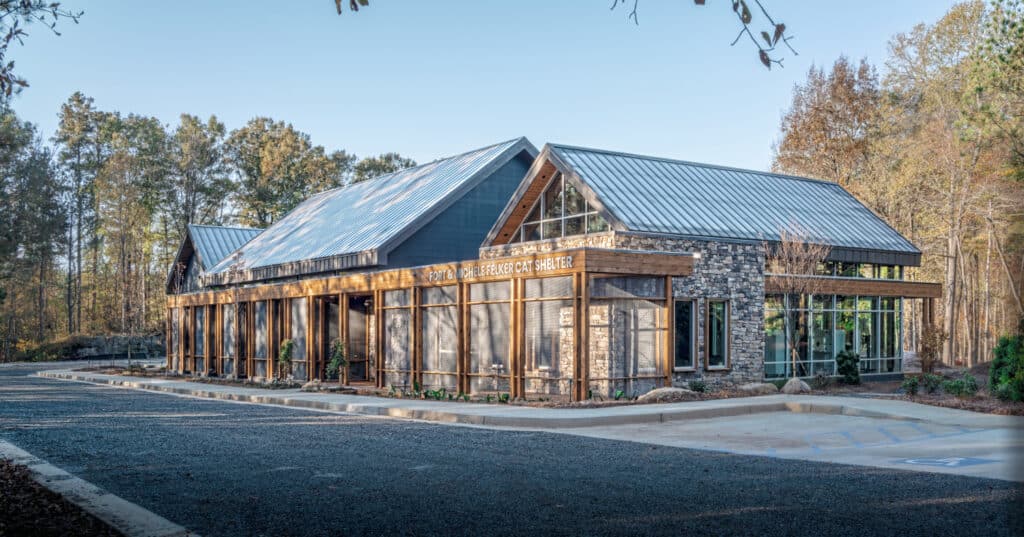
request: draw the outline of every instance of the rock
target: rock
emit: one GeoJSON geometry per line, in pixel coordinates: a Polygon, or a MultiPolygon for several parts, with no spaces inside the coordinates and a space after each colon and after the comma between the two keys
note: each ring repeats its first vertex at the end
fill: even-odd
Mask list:
{"type": "Polygon", "coordinates": [[[786,394],[790,394],[811,393],[811,388],[807,383],[798,378],[793,378],[786,382],[781,391],[786,394]]]}
{"type": "Polygon", "coordinates": [[[641,403],[663,403],[694,400],[701,398],[697,393],[685,388],[675,387],[665,387],[652,390],[639,397],[637,401],[641,403]]]}
{"type": "Polygon", "coordinates": [[[755,395],[766,395],[777,394],[779,390],[776,385],[769,383],[749,383],[737,387],[738,391],[748,394],[755,395]]]}
{"type": "Polygon", "coordinates": [[[355,389],[346,386],[342,386],[334,382],[328,383],[321,382],[320,380],[313,380],[304,384],[300,389],[304,392],[319,392],[340,393],[345,394],[356,393],[355,389]]]}

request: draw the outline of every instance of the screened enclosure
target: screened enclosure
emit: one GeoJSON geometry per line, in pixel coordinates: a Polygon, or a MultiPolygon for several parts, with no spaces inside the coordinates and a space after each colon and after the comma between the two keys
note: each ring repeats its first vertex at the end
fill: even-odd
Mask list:
{"type": "Polygon", "coordinates": [[[589,347],[589,385],[592,393],[606,397],[636,396],[666,384],[666,376],[664,354],[667,329],[665,322],[665,280],[657,278],[629,277],[594,278],[591,287],[589,347]]]}

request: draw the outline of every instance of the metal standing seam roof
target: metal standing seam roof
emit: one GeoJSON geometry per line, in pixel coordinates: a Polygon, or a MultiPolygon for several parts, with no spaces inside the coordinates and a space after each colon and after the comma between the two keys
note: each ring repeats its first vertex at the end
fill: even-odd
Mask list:
{"type": "Polygon", "coordinates": [[[323,192],[309,198],[252,240],[229,259],[224,259],[209,272],[218,276],[232,270],[247,271],[267,267],[291,266],[279,276],[331,268],[348,268],[384,263],[387,252],[503,164],[523,151],[535,156],[538,150],[525,138],[521,137],[465,153],[323,192]],[[343,257],[343,263],[322,263],[322,261],[343,257]]]}
{"type": "Polygon", "coordinates": [[[688,236],[704,238],[779,241],[781,230],[789,229],[795,223],[811,234],[810,240],[834,247],[917,255],[921,252],[910,242],[838,184],[814,179],[562,145],[549,144],[547,148],[557,161],[571,169],[587,187],[591,188],[614,222],[618,222],[628,231],[688,236]]]}
{"type": "Polygon", "coordinates": [[[189,224],[188,229],[194,247],[197,252],[204,271],[209,271],[218,263],[226,258],[233,252],[263,231],[262,229],[235,227],[197,225],[189,224]]]}

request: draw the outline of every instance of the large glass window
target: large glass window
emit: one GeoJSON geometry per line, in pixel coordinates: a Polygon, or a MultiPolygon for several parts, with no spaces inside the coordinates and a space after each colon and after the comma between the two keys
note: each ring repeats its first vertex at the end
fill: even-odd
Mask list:
{"type": "Polygon", "coordinates": [[[770,378],[783,378],[790,375],[790,363],[787,352],[786,333],[786,327],[783,307],[784,295],[766,295],[764,314],[765,318],[765,340],[764,357],[765,377],[770,378]]]}
{"type": "Polygon", "coordinates": [[[291,370],[292,377],[299,380],[307,378],[307,330],[308,326],[307,303],[307,298],[292,298],[290,302],[290,337],[294,344],[292,357],[291,370]]]}
{"type": "Polygon", "coordinates": [[[205,333],[204,329],[205,321],[205,306],[195,308],[194,345],[194,355],[198,357],[205,355],[205,333]]]}
{"type": "Polygon", "coordinates": [[[525,306],[524,316],[525,328],[524,369],[526,384],[526,393],[539,394],[559,394],[570,393],[575,340],[574,327],[573,289],[571,277],[542,278],[525,280],[525,306]]]}
{"type": "Polygon", "coordinates": [[[181,334],[180,323],[180,308],[171,308],[171,364],[170,366],[172,370],[177,371],[179,364],[179,354],[181,334]]]}
{"type": "Polygon", "coordinates": [[[674,305],[674,368],[679,369],[692,369],[696,367],[696,357],[694,352],[695,344],[695,312],[693,300],[675,300],[674,305]]]}
{"type": "Polygon", "coordinates": [[[509,392],[511,369],[510,371],[511,285],[509,281],[473,284],[469,286],[469,320],[470,384],[472,392],[509,392]]]}
{"type": "Polygon", "coordinates": [[[458,346],[457,329],[457,286],[444,286],[446,287],[425,288],[421,290],[422,318],[421,329],[423,372],[423,384],[425,388],[455,390],[457,386],[457,350],[458,346]]]}
{"type": "Polygon", "coordinates": [[[604,218],[600,216],[596,208],[590,205],[570,181],[567,181],[561,173],[557,172],[510,242],[530,241],[606,231],[610,228],[604,218]]]}
{"type": "Polygon", "coordinates": [[[233,375],[235,362],[235,343],[236,339],[235,308],[235,304],[226,304],[221,306],[222,314],[222,353],[223,373],[226,375],[233,375]]]}
{"type": "Polygon", "coordinates": [[[708,369],[725,368],[729,366],[728,358],[729,346],[729,320],[728,301],[709,300],[707,310],[707,322],[706,363],[708,369]]]}
{"type": "Polygon", "coordinates": [[[891,297],[818,295],[811,297],[765,295],[765,376],[770,379],[791,376],[795,354],[796,376],[811,376],[821,373],[831,375],[837,374],[835,357],[839,352],[850,351],[859,354],[861,373],[888,373],[901,371],[900,325],[901,321],[900,299],[891,297]],[[785,303],[789,300],[789,323],[785,322],[785,303]],[[788,347],[786,337],[789,332],[788,347]]]}
{"type": "Polygon", "coordinates": [[[411,354],[411,338],[412,334],[410,300],[410,292],[407,288],[402,290],[384,292],[384,379],[385,385],[406,388],[412,387],[411,371],[412,367],[411,354]]]}
{"type": "Polygon", "coordinates": [[[254,376],[266,378],[267,374],[267,363],[269,350],[268,341],[268,328],[267,305],[265,301],[253,302],[254,336],[254,376]]]}

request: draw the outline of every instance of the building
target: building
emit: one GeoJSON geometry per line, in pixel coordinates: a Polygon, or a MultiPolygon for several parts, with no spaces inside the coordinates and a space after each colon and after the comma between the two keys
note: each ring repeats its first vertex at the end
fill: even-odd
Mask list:
{"type": "Polygon", "coordinates": [[[903,280],[904,267],[920,264],[920,251],[837,184],[804,178],[552,144],[539,151],[520,138],[316,195],[230,253],[201,254],[219,233],[190,233],[182,252],[201,252],[197,259],[180,254],[178,273],[192,274],[192,264],[220,256],[192,285],[168,290],[168,366],[183,373],[324,379],[331,341],[343,340],[348,352],[347,381],[384,387],[438,389],[467,393],[496,392],[518,397],[583,397],[640,394],[653,388],[701,379],[716,386],[798,375],[835,374],[835,354],[847,350],[859,353],[864,375],[901,373],[904,305],[917,298],[923,322],[930,323],[940,285],[903,280]],[[829,247],[814,278],[815,296],[786,296],[790,278],[766,273],[766,261],[788,228],[803,229],[807,242],[829,247]],[[294,343],[294,363],[284,372],[273,360],[285,339],[294,343]]]}

